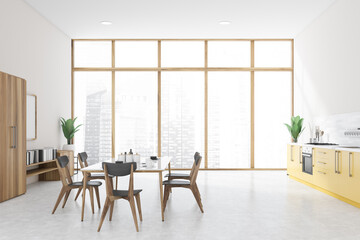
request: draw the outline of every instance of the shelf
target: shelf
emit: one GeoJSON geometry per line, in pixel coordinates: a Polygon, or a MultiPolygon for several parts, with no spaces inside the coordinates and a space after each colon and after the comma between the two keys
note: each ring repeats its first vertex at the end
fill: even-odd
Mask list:
{"type": "Polygon", "coordinates": [[[40,165],[50,163],[55,162],[55,160],[47,160],[47,161],[35,163],[28,165],[25,166],[27,167],[37,166],[40,165]]]}
{"type": "MultiPolygon", "coordinates": [[[[49,168],[41,168],[30,170],[27,171],[26,176],[28,177],[37,175],[53,171],[57,170],[57,168],[55,167],[51,167],[49,168]]],[[[31,166],[30,164],[29,166],[31,166]]]]}

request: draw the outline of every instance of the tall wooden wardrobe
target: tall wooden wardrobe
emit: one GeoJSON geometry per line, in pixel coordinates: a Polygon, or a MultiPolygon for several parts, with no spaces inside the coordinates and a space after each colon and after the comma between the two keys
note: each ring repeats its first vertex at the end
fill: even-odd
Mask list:
{"type": "Polygon", "coordinates": [[[25,193],[26,189],[26,80],[1,72],[0,73],[0,202],[1,202],[25,193]]]}

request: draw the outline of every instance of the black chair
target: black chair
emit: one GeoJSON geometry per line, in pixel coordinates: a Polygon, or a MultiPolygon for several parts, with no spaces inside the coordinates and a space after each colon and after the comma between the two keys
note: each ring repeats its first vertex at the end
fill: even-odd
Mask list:
{"type": "Polygon", "coordinates": [[[167,178],[169,179],[167,180],[180,179],[190,180],[190,177],[195,166],[195,159],[194,161],[191,172],[189,173],[175,173],[171,172],[171,167],[169,162],[168,169],[169,173],[164,176],[167,178]]]}
{"type": "MultiPolygon", "coordinates": [[[[82,153],[78,153],[78,162],[80,163],[80,167],[83,168],[88,166],[88,161],[87,163],[88,156],[86,152],[80,152],[82,153]]],[[[98,179],[101,180],[105,180],[105,176],[104,173],[86,173],[88,174],[87,177],[90,180],[94,180],[98,179]]],[[[76,201],[82,190],[80,187],[76,195],[75,200],[76,201]]]]}
{"type": "Polygon", "coordinates": [[[110,210],[109,221],[111,221],[113,212],[114,205],[114,201],[120,199],[124,199],[129,201],[137,233],[139,231],[135,207],[134,197],[135,197],[139,214],[140,221],[142,221],[142,216],[140,199],[140,195],[141,189],[134,190],[134,186],[133,173],[136,169],[136,163],[103,163],[103,168],[105,173],[106,191],[106,199],[101,218],[98,228],[98,232],[100,231],[105,217],[110,206],[110,210]],[[130,175],[129,182],[128,190],[115,190],[113,187],[113,182],[109,175],[117,177],[127,176],[130,175]]]}
{"type": "MultiPolygon", "coordinates": [[[[87,163],[88,156],[86,152],[81,152],[83,153],[78,153],[78,157],[81,168],[88,167],[88,161],[87,163]]],[[[87,176],[90,180],[98,179],[105,180],[105,174],[103,173],[92,173],[87,176]]]]}
{"type": "MultiPolygon", "coordinates": [[[[53,215],[55,212],[60,202],[64,195],[65,195],[63,204],[62,208],[64,208],[70,193],[72,189],[82,189],[83,187],[83,182],[73,182],[71,177],[70,174],[68,164],[69,164],[69,160],[67,156],[61,156],[56,159],[56,162],[60,177],[61,180],[63,185],[59,195],[56,203],[52,212],[53,215]]],[[[98,187],[102,185],[102,183],[98,181],[88,181],[86,185],[86,189],[88,189],[90,193],[92,211],[94,214],[94,205],[93,190],[95,190],[98,204],[98,205],[100,209],[100,199],[99,194],[98,187]]]]}
{"type": "Polygon", "coordinates": [[[163,181],[163,185],[165,186],[164,195],[163,207],[162,211],[164,212],[165,211],[167,200],[168,202],[169,195],[172,190],[172,188],[176,188],[180,187],[183,188],[187,188],[191,190],[193,194],[202,213],[204,212],[203,209],[203,205],[202,205],[200,193],[196,183],[198,172],[201,162],[202,158],[198,152],[196,152],[194,156],[194,162],[193,167],[190,174],[190,179],[188,180],[169,180],[163,181]]]}

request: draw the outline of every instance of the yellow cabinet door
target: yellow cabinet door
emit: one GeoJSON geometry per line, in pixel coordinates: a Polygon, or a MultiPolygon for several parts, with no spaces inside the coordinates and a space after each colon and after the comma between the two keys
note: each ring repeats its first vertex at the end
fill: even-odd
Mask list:
{"type": "Polygon", "coordinates": [[[289,175],[293,176],[295,171],[295,162],[293,158],[293,145],[288,144],[287,147],[287,171],[288,175],[289,175]]]}
{"type": "Polygon", "coordinates": [[[302,179],[302,147],[300,146],[294,146],[293,156],[295,167],[295,176],[301,179],[302,179]]]}
{"type": "Polygon", "coordinates": [[[342,151],[335,151],[334,160],[331,169],[331,186],[329,190],[330,191],[337,194],[341,196],[345,196],[346,195],[348,186],[347,163],[346,159],[347,159],[348,152],[342,151]]]}
{"type": "Polygon", "coordinates": [[[298,159],[299,155],[299,146],[295,145],[293,145],[292,148],[292,156],[294,167],[294,171],[293,175],[296,177],[299,177],[299,157],[298,159]]]}
{"type": "Polygon", "coordinates": [[[315,148],[313,152],[313,180],[313,184],[330,191],[335,188],[334,184],[336,180],[337,176],[335,172],[336,161],[335,158],[335,151],[330,149],[321,149],[315,148]]]}
{"type": "Polygon", "coordinates": [[[289,175],[300,178],[299,177],[301,172],[302,172],[301,155],[301,146],[296,145],[292,145],[288,144],[287,153],[287,171],[289,175]]]}
{"type": "Polygon", "coordinates": [[[342,152],[342,157],[344,165],[343,173],[346,177],[346,181],[342,188],[343,190],[343,196],[353,201],[360,203],[360,153],[347,152],[343,151],[342,152]]]}

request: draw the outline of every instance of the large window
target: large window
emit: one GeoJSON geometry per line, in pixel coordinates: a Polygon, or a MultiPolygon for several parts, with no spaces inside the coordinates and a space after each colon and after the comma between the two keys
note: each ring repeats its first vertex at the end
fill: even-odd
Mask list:
{"type": "Polygon", "coordinates": [[[120,153],[129,152],[130,148],[136,153],[145,156],[150,156],[157,155],[157,89],[157,72],[117,72],[115,79],[115,105],[116,109],[115,122],[115,146],[116,156],[120,153]]]}
{"type": "Polygon", "coordinates": [[[83,125],[75,136],[76,150],[78,152],[87,151],[89,158],[89,163],[95,163],[99,161],[104,161],[110,159],[112,154],[111,149],[112,124],[111,126],[111,72],[75,72],[74,77],[75,98],[74,101],[74,114],[77,118],[76,123],[83,125]]]}
{"type": "Polygon", "coordinates": [[[171,157],[172,165],[178,168],[191,168],[193,161],[193,156],[196,151],[204,153],[204,74],[201,72],[166,72],[162,74],[162,93],[161,97],[162,101],[161,107],[162,111],[161,113],[162,131],[161,139],[162,155],[171,157]]]}
{"type": "Polygon", "coordinates": [[[289,135],[287,131],[284,131],[284,122],[288,122],[289,117],[291,114],[291,73],[287,72],[256,72],[255,75],[255,152],[255,168],[286,168],[286,161],[284,161],[284,156],[286,156],[286,148],[283,143],[289,142],[289,135]]]}
{"type": "Polygon", "coordinates": [[[172,168],[190,168],[193,162],[193,155],[197,150],[203,156],[202,167],[209,168],[284,168],[286,164],[286,143],[291,140],[283,123],[289,121],[293,111],[292,101],[293,67],[293,39],[275,40],[197,40],[193,39],[173,40],[73,40],[73,117],[78,117],[77,122],[84,125],[75,138],[76,152],[87,151],[91,163],[117,158],[117,154],[131,150],[146,157],[153,155],[171,156],[172,168]]]}
{"type": "Polygon", "coordinates": [[[210,168],[250,168],[250,111],[251,107],[250,102],[250,72],[210,72],[208,78],[208,96],[209,94],[208,103],[208,125],[209,123],[208,138],[209,143],[208,152],[208,164],[210,168]]]}

